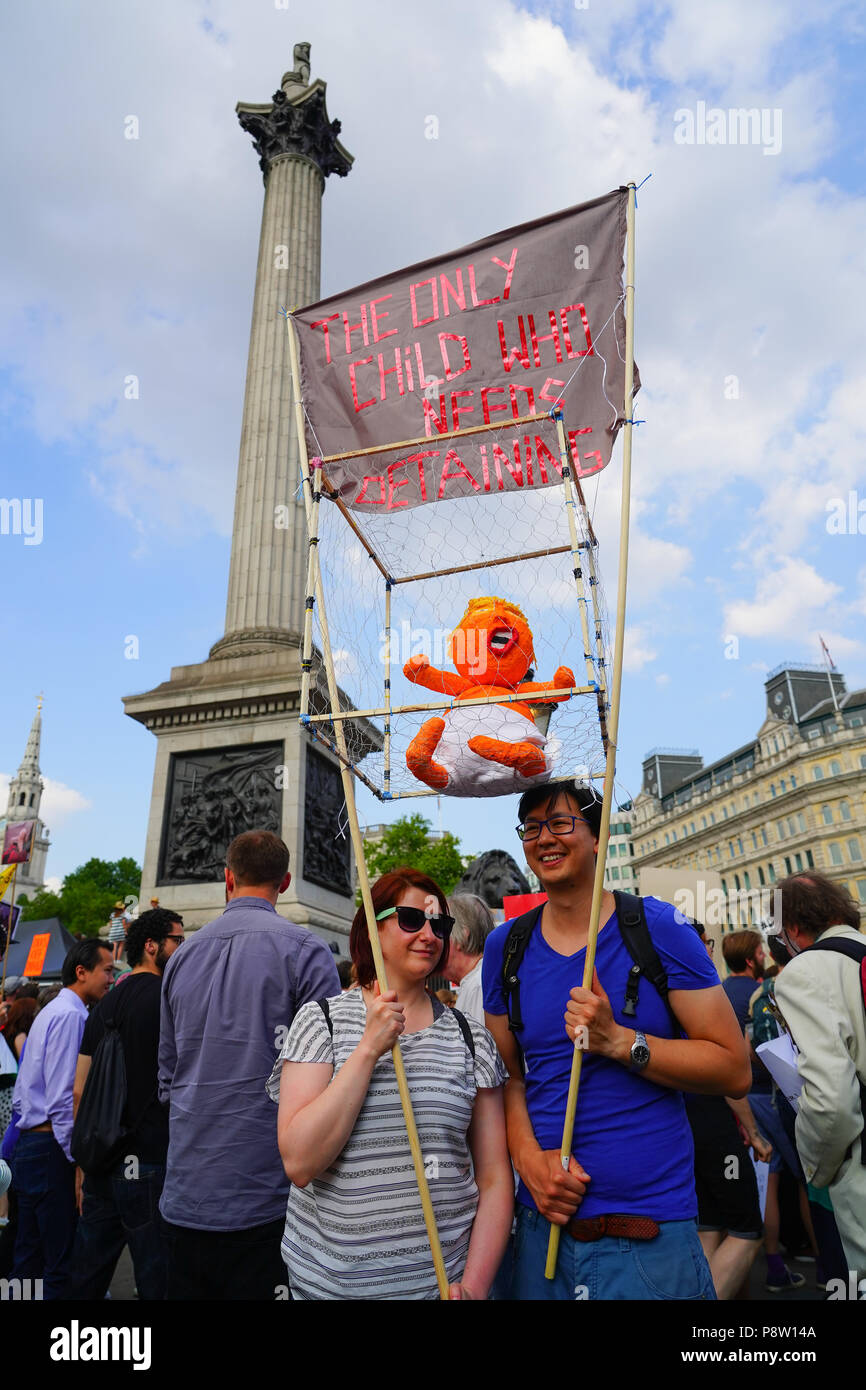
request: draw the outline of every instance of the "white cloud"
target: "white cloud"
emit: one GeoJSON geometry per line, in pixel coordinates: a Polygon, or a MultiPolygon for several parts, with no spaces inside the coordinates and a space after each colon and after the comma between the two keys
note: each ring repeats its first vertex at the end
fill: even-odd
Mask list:
{"type": "MultiPolygon", "coordinates": [[[[48,827],[62,825],[70,815],[80,811],[91,809],[92,803],[78,791],[48,777],[43,777],[44,789],[41,800],[39,816],[48,827]]],[[[0,805],[5,809],[11,775],[6,773],[0,773],[0,805]]]]}
{"type": "Polygon", "coordinates": [[[661,687],[664,687],[670,684],[671,678],[669,674],[665,673],[656,675],[655,680],[656,684],[661,687]]]}
{"type": "Polygon", "coordinates": [[[651,647],[646,628],[639,625],[626,628],[624,638],[623,671],[634,674],[639,673],[647,665],[656,659],[658,652],[651,647]]]}
{"type": "Polygon", "coordinates": [[[800,560],[786,558],[773,570],[762,575],[757,581],[754,599],[738,599],[726,605],[724,612],[724,630],[739,637],[768,638],[803,638],[805,630],[842,592],[839,585],[825,579],[810,565],[800,560]]]}

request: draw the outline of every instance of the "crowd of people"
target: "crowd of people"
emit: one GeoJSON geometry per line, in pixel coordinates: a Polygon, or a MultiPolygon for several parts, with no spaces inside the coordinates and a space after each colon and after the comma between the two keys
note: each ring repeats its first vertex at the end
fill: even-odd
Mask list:
{"type": "Polygon", "coordinates": [[[149,1300],[434,1299],[440,1296],[391,1051],[402,1053],[449,1289],[454,1300],[710,1300],[746,1297],[751,1267],[763,1245],[766,1289],[780,1295],[806,1282],[794,1259],[812,1260],[818,1290],[853,1271],[866,1276],[866,1016],[858,910],[844,890],[817,873],[798,874],[779,883],[776,915],[764,931],[729,931],[721,940],[727,978],[720,980],[708,931],[658,899],[603,893],[592,987],[582,988],[602,807],[590,788],[567,783],[527,789],[516,808],[523,851],[547,898],[540,907],[495,927],[486,904],[466,894],[447,899],[436,882],[409,865],[385,874],[370,889],[388,989],[380,991],[364,908],[351,923],[349,961],[337,962],[322,938],[276,912],[291,879],[287,846],[272,832],[245,831],[227,848],[225,912],[187,936],[180,915],[157,904],[133,918],[118,903],[108,935],[75,943],[50,1000],[31,983],[10,980],[0,1012],[0,1132],[12,1179],[0,1242],[0,1277],[40,1280],[44,1299],[103,1299],[128,1245],[139,1298],[149,1300]],[[773,1081],[754,1047],[789,1034],[797,1048],[800,1091],[796,1111],[773,1081]],[[572,1152],[566,1167],[559,1152],[575,1046],[584,1052],[572,1152]],[[801,1245],[781,1250],[783,1192],[792,1192],[801,1245]],[[544,1276],[551,1223],[561,1230],[555,1275],[544,1276]],[[763,1210],[750,1150],[769,1167],[763,1210]]]}

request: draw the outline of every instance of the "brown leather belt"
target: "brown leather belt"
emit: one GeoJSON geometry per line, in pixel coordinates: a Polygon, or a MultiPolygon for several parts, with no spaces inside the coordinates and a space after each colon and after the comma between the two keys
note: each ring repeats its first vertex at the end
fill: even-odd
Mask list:
{"type": "Polygon", "coordinates": [[[589,1242],[596,1241],[606,1236],[616,1236],[639,1240],[648,1240],[658,1236],[660,1229],[659,1224],[654,1219],[638,1216],[613,1214],[584,1219],[572,1218],[565,1227],[566,1232],[574,1239],[581,1242],[589,1242]]]}

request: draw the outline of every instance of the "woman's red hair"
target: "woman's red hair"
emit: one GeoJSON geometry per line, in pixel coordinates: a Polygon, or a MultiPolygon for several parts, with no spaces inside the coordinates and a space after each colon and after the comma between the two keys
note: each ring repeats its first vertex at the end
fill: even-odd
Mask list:
{"type": "MultiPolygon", "coordinates": [[[[418,871],[406,866],[392,870],[380,877],[371,887],[371,895],[376,916],[387,907],[396,907],[399,898],[409,889],[417,889],[436,898],[442,915],[449,915],[445,896],[435,881],[418,871]]],[[[363,904],[355,914],[350,931],[349,952],[356,969],[358,984],[363,987],[371,986],[376,977],[375,968],[368,932],[366,915],[363,904]]],[[[443,972],[447,963],[450,940],[444,943],[442,953],[429,973],[433,975],[443,972]]]]}

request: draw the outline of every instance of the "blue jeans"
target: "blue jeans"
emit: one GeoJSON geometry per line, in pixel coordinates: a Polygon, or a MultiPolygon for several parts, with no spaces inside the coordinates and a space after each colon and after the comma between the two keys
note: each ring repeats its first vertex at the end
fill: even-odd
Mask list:
{"type": "Polygon", "coordinates": [[[61,1298],[66,1282],[73,1245],[77,1215],[75,1204],[75,1168],[50,1131],[22,1132],[16,1146],[12,1163],[14,1184],[18,1200],[18,1224],[12,1273],[15,1278],[43,1278],[43,1298],[47,1301],[61,1298]]]}
{"type": "Polygon", "coordinates": [[[517,1228],[512,1299],[521,1301],[544,1300],[716,1300],[710,1271],[699,1240],[695,1220],[660,1222],[660,1234],[650,1241],[608,1236],[593,1242],[577,1242],[562,1229],[555,1278],[550,1282],[544,1277],[550,1225],[536,1210],[518,1204],[517,1228]]]}
{"type": "Polygon", "coordinates": [[[158,1208],[165,1177],[165,1165],[139,1162],[136,1177],[125,1177],[125,1164],[121,1161],[107,1175],[85,1175],[82,1209],[72,1256],[71,1273],[65,1296],[69,1300],[102,1300],[108,1290],[119,1257],[125,1245],[129,1246],[139,1298],[143,1300],[165,1300],[167,1251],[164,1224],[158,1208]]]}

